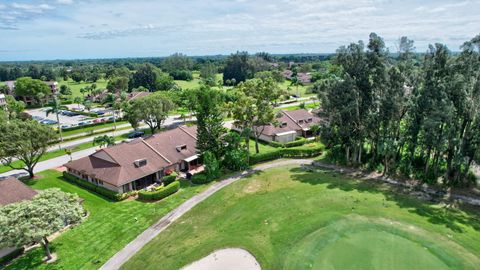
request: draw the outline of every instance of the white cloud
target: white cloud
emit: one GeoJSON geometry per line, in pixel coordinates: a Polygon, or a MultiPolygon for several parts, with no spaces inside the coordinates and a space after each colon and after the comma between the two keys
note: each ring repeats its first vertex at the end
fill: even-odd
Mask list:
{"type": "Polygon", "coordinates": [[[44,0],[43,4],[28,4],[22,8],[6,6],[10,12],[0,12],[0,29],[21,30],[0,32],[8,41],[0,43],[0,50],[5,46],[39,49],[41,45],[51,58],[74,57],[107,57],[165,55],[178,51],[190,54],[207,54],[226,53],[238,50],[248,50],[252,52],[263,50],[274,53],[305,52],[332,52],[341,45],[367,39],[370,32],[376,32],[386,40],[387,45],[393,47],[400,36],[406,35],[415,40],[418,51],[424,51],[429,43],[444,42],[454,51],[466,40],[478,34],[480,1],[456,1],[452,0],[422,1],[420,6],[417,1],[371,0],[285,0],[278,1],[262,0],[218,0],[160,1],[141,0],[133,1],[122,0],[108,1],[93,0],[85,1],[57,0],[44,0]]]}

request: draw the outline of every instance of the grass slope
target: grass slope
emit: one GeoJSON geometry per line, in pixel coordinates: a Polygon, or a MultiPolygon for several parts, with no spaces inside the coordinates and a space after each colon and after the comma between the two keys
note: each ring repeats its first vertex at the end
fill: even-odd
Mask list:
{"type": "Polygon", "coordinates": [[[209,254],[214,250],[230,247],[244,248],[253,254],[265,269],[476,269],[480,260],[480,236],[479,209],[448,210],[443,207],[425,202],[401,193],[393,187],[371,181],[356,180],[329,171],[308,172],[295,166],[268,170],[235,183],[219,191],[186,214],[158,236],[124,265],[122,269],[157,269],[160,264],[163,269],[178,269],[209,254]]]}
{"type": "Polygon", "coordinates": [[[179,205],[184,201],[202,190],[205,186],[191,186],[186,183],[182,183],[182,189],[175,194],[157,203],[147,203],[134,200],[119,202],[113,202],[98,195],[62,180],[61,173],[51,170],[40,173],[41,179],[27,183],[33,188],[40,190],[55,187],[59,188],[66,192],[75,193],[84,199],[83,206],[89,211],[89,216],[84,222],[72,229],[65,232],[51,243],[53,250],[58,256],[58,261],[51,264],[45,264],[40,261],[44,255],[42,249],[36,248],[13,262],[7,269],[97,269],[107,260],[149,226],[165,214],[179,205]]]}

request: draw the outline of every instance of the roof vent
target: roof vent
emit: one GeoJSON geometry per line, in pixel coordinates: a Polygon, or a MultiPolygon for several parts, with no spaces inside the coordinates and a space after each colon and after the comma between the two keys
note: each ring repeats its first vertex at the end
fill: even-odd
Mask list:
{"type": "Polygon", "coordinates": [[[187,149],[187,145],[185,144],[177,146],[176,147],[177,152],[180,152],[187,149]]]}
{"type": "Polygon", "coordinates": [[[286,122],[282,122],[280,126],[282,128],[286,127],[287,125],[287,123],[286,122]]]}
{"type": "Polygon", "coordinates": [[[146,165],[147,165],[147,160],[145,159],[137,159],[139,160],[135,160],[134,163],[135,167],[137,168],[142,167],[146,165]]]}

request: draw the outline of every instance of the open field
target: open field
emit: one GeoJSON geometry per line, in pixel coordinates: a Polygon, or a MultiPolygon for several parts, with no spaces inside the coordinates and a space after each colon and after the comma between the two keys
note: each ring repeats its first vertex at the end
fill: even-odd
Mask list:
{"type": "Polygon", "coordinates": [[[62,180],[61,172],[51,170],[40,173],[41,179],[28,182],[31,187],[40,190],[55,187],[61,188],[64,192],[76,193],[84,200],[83,205],[89,212],[89,216],[84,222],[72,229],[65,232],[51,243],[53,250],[58,256],[58,260],[51,264],[45,264],[40,261],[44,255],[42,249],[36,248],[14,262],[5,269],[97,269],[109,258],[149,226],[188,198],[199,192],[208,186],[191,186],[187,183],[182,183],[182,189],[169,197],[156,203],[147,203],[134,200],[129,200],[121,202],[112,202],[96,194],[62,180]]]}
{"type": "MultiPolygon", "coordinates": [[[[179,86],[184,89],[193,89],[198,88],[201,84],[201,82],[200,73],[196,71],[193,72],[193,77],[194,79],[190,81],[179,80],[175,80],[175,83],[179,86]]],[[[219,73],[217,74],[216,75],[216,81],[223,80],[223,73],[219,73]]]]}
{"type": "Polygon", "coordinates": [[[297,89],[297,86],[293,86],[289,80],[285,80],[282,84],[278,85],[281,87],[279,88],[286,91],[292,95],[298,95],[301,97],[311,96],[315,96],[315,94],[309,93],[307,93],[308,86],[299,85],[297,89]]]}
{"type": "Polygon", "coordinates": [[[312,172],[296,167],[285,167],[265,171],[239,181],[219,191],[184,215],[145,247],[124,265],[122,269],[157,269],[160,264],[163,269],[179,269],[217,250],[225,248],[243,248],[253,254],[264,269],[476,269],[480,262],[480,228],[478,208],[462,208],[458,210],[420,200],[405,194],[391,186],[371,181],[356,180],[337,173],[318,169],[312,172]]]}
{"type": "MultiPolygon", "coordinates": [[[[85,87],[87,86],[91,86],[92,83],[87,83],[81,82],[83,83],[77,83],[70,79],[67,81],[63,81],[63,79],[62,79],[58,81],[59,87],[59,89],[61,85],[67,85],[72,91],[72,97],[74,98],[78,96],[83,97],[83,95],[80,91],[80,89],[85,87]]],[[[96,83],[97,87],[102,89],[106,88],[108,82],[104,79],[99,79],[96,83]]]]}

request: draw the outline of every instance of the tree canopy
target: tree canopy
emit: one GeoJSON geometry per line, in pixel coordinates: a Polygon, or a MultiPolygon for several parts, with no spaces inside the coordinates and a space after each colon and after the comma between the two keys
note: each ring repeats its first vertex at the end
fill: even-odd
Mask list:
{"type": "Polygon", "coordinates": [[[40,80],[37,79],[33,79],[29,77],[23,77],[17,79],[15,85],[15,95],[19,96],[32,97],[34,98],[38,96],[38,94],[48,95],[52,93],[50,87],[40,80]]]}
{"type": "Polygon", "coordinates": [[[457,56],[453,56],[444,44],[431,45],[424,57],[422,66],[414,64],[413,53],[413,41],[403,36],[396,61],[390,61],[383,39],[372,32],[367,46],[360,42],[340,47],[333,62],[341,68],[342,72],[339,79],[332,78],[322,81],[319,95],[322,101],[322,106],[329,120],[327,125],[322,128],[322,137],[340,158],[340,152],[344,153],[342,160],[348,163],[359,164],[366,164],[372,168],[381,166],[384,174],[401,173],[435,183],[441,178],[445,185],[467,185],[471,183],[468,176],[469,170],[480,146],[479,134],[480,124],[480,72],[478,68],[480,64],[480,38],[475,38],[463,45],[462,52],[457,56]]]}
{"type": "Polygon", "coordinates": [[[28,172],[30,177],[34,178],[34,168],[37,164],[42,156],[46,153],[49,145],[56,140],[57,136],[54,130],[47,126],[42,125],[35,121],[29,120],[25,121],[17,120],[12,120],[12,121],[0,123],[0,145],[0,159],[3,164],[15,169],[24,170],[28,172]],[[15,159],[22,161],[26,167],[14,165],[13,160],[15,159]]]}
{"type": "Polygon", "coordinates": [[[25,245],[29,245],[33,243],[40,243],[44,248],[48,260],[52,258],[50,250],[48,237],[69,225],[77,224],[82,220],[85,215],[85,211],[80,204],[78,195],[63,192],[58,189],[47,189],[36,195],[32,200],[28,200],[0,207],[0,242],[4,247],[13,246],[19,247],[25,245]]]}
{"type": "Polygon", "coordinates": [[[152,134],[161,127],[162,124],[167,117],[169,112],[175,108],[175,104],[167,97],[161,93],[156,93],[145,97],[143,97],[132,100],[129,104],[126,105],[125,114],[126,119],[131,123],[134,128],[138,127],[138,123],[143,120],[150,128],[152,134]]]}

